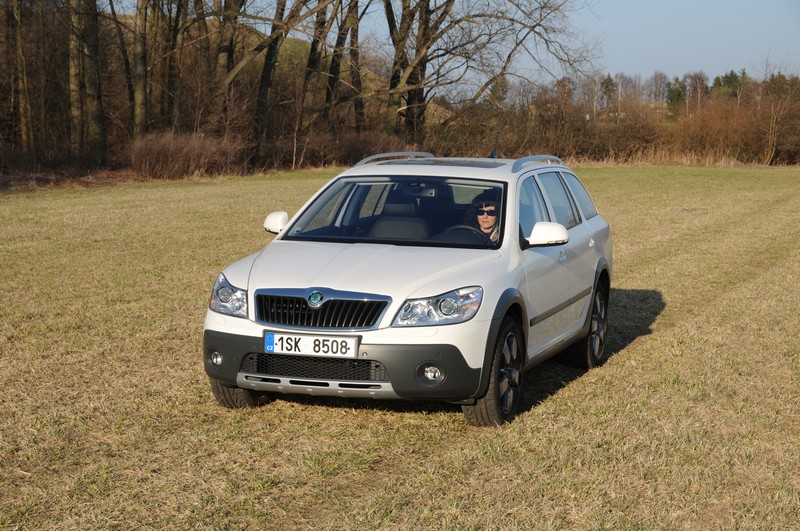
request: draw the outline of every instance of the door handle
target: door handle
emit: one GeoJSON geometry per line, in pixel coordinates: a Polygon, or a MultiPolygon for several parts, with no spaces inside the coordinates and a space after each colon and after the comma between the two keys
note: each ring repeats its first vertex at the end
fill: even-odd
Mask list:
{"type": "Polygon", "coordinates": [[[562,250],[559,254],[558,260],[561,265],[563,265],[566,263],[567,259],[567,255],[566,251],[562,250]]]}
{"type": "Polygon", "coordinates": [[[595,240],[592,238],[590,238],[589,245],[589,247],[593,249],[594,248],[596,244],[595,245],[595,240]]]}

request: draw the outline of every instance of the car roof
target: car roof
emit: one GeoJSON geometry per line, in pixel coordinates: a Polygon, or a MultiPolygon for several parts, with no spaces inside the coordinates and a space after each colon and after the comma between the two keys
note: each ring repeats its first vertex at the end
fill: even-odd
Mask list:
{"type": "Polygon", "coordinates": [[[454,177],[498,180],[509,182],[514,181],[520,173],[543,168],[569,169],[560,159],[551,155],[535,155],[518,159],[482,158],[436,157],[428,153],[416,152],[379,153],[364,159],[341,175],[353,176],[383,174],[454,177]]]}

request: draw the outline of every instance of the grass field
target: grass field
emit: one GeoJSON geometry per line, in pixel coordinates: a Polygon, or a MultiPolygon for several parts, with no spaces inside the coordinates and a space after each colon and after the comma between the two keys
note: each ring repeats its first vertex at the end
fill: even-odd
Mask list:
{"type": "Polygon", "coordinates": [[[253,410],[226,410],[215,404],[201,365],[202,322],[213,280],[224,265],[263,246],[270,238],[260,227],[267,212],[277,209],[295,210],[333,171],[228,179],[141,183],[0,193],[0,267],[8,300],[0,309],[0,529],[188,528],[325,529],[798,529],[800,510],[800,168],[577,167],[614,234],[615,269],[612,281],[610,359],[602,368],[583,373],[551,361],[526,374],[524,410],[513,424],[494,429],[468,428],[458,408],[444,404],[285,398],[253,410]]]}

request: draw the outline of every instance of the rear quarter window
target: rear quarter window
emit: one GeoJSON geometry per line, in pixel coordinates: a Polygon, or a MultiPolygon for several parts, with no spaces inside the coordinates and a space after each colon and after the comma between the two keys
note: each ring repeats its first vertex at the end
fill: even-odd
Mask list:
{"type": "Polygon", "coordinates": [[[579,205],[584,215],[585,219],[589,219],[599,214],[592,200],[580,181],[576,176],[570,173],[562,173],[563,176],[574,198],[579,205]]]}

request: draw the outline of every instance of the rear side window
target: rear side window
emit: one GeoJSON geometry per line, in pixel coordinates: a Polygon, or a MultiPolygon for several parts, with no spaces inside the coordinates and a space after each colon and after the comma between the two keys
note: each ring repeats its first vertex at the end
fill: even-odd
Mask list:
{"type": "Polygon", "coordinates": [[[576,201],[579,205],[586,219],[589,219],[599,214],[598,213],[592,200],[580,181],[576,176],[570,173],[564,173],[562,174],[576,201]]]}
{"type": "Polygon", "coordinates": [[[556,220],[559,223],[568,229],[570,229],[580,223],[580,218],[558,174],[554,172],[544,173],[539,175],[539,179],[546,195],[550,200],[556,220]]]}

